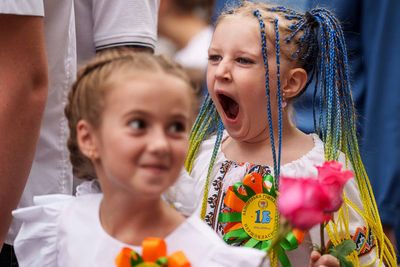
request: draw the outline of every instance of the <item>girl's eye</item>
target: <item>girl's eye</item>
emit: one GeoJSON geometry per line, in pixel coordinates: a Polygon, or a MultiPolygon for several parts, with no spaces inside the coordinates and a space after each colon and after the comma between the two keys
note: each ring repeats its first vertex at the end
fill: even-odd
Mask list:
{"type": "Polygon", "coordinates": [[[140,119],[134,119],[129,122],[129,127],[135,130],[140,130],[145,128],[146,126],[146,124],[144,120],[140,119]]]}
{"type": "Polygon", "coordinates": [[[248,58],[240,57],[236,59],[237,62],[241,64],[247,65],[248,64],[254,64],[254,61],[248,58]]]}
{"type": "Polygon", "coordinates": [[[215,63],[221,61],[222,57],[219,55],[209,55],[208,57],[208,61],[213,62],[211,63],[215,63]]]}
{"type": "Polygon", "coordinates": [[[168,128],[168,131],[171,133],[175,134],[176,133],[181,133],[186,131],[186,128],[184,123],[180,122],[176,122],[172,123],[168,128]]]}

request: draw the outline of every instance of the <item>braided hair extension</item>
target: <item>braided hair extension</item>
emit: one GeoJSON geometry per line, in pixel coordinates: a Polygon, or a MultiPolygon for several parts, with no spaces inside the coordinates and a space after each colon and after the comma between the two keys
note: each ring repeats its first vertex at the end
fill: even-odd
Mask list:
{"type": "MultiPolygon", "coordinates": [[[[193,168],[195,158],[202,142],[216,132],[217,137],[215,141],[213,150],[208,169],[207,174],[204,190],[203,199],[207,199],[208,194],[209,190],[209,184],[212,172],[217,155],[221,144],[224,127],[210,96],[207,94],[194,124],[192,128],[189,140],[189,149],[187,157],[185,162],[185,166],[186,170],[190,173],[193,168]]],[[[201,218],[204,220],[206,213],[207,202],[203,201],[201,209],[201,218]]]]}
{"type": "MultiPolygon", "coordinates": [[[[259,10],[254,10],[254,16],[258,19],[260,27],[261,35],[261,53],[263,58],[263,62],[265,67],[265,87],[267,99],[267,112],[269,128],[269,132],[273,161],[274,175],[276,179],[274,181],[277,188],[278,183],[277,179],[279,176],[279,170],[277,162],[281,160],[279,159],[277,160],[275,148],[274,134],[273,128],[272,117],[271,104],[271,100],[269,82],[269,69],[267,55],[267,41],[266,34],[265,25],[259,10]]],[[[278,110],[279,114],[279,118],[281,118],[281,110],[278,110]]],[[[278,128],[281,129],[281,124],[278,128]]],[[[279,67],[277,71],[279,74],[279,67]]],[[[277,80],[279,84],[279,79],[277,79],[277,80]]],[[[281,139],[278,140],[281,142],[281,139]]],[[[280,149],[279,152],[280,155],[280,149]]]]}
{"type": "MultiPolygon", "coordinates": [[[[315,49],[315,44],[311,46],[304,55],[305,61],[312,62],[309,56],[317,54],[315,68],[312,70],[316,77],[316,82],[314,90],[314,97],[319,94],[319,124],[315,124],[316,131],[320,134],[325,146],[325,159],[330,160],[336,160],[341,150],[345,154],[354,169],[355,177],[360,193],[364,211],[359,210],[346,197],[345,202],[357,211],[364,218],[376,239],[380,258],[380,264],[382,264],[382,259],[386,262],[395,264],[395,252],[383,233],[378,211],[370,183],[360,156],[357,139],[355,121],[356,116],[350,88],[349,68],[344,36],[339,23],[332,13],[325,9],[318,8],[307,12],[302,20],[293,26],[293,30],[298,32],[300,27],[309,27],[305,31],[304,40],[315,40],[319,47],[319,51],[315,49]]],[[[330,224],[331,231],[328,230],[331,239],[335,245],[340,242],[336,225],[330,224]]],[[[348,219],[342,217],[344,224],[348,226],[348,219]]],[[[357,257],[353,255],[354,262],[358,263],[357,257]]]]}
{"type": "MultiPolygon", "coordinates": [[[[376,239],[380,257],[379,266],[382,261],[396,263],[394,250],[383,233],[377,208],[371,186],[360,156],[357,139],[355,121],[356,116],[350,88],[349,68],[344,36],[339,23],[332,13],[325,9],[319,8],[311,10],[299,19],[299,14],[283,7],[268,8],[272,12],[281,12],[287,20],[297,19],[299,20],[288,27],[293,32],[285,41],[289,43],[300,31],[304,35],[300,37],[298,49],[292,56],[298,60],[305,63],[304,68],[316,81],[314,91],[314,97],[319,96],[319,116],[317,125],[314,110],[314,123],[316,132],[319,133],[325,145],[325,159],[330,160],[337,160],[341,151],[345,154],[354,169],[356,181],[358,185],[364,210],[360,210],[347,197],[344,202],[354,209],[364,218],[376,239]]],[[[331,222],[327,230],[332,242],[336,245],[342,240],[336,227],[342,222],[349,239],[350,235],[347,228],[348,222],[348,217],[342,209],[339,213],[339,222],[335,223],[331,222]]],[[[359,265],[358,258],[353,252],[352,259],[355,264],[359,265]]]]}
{"type": "Polygon", "coordinates": [[[267,40],[266,36],[265,25],[259,10],[255,10],[253,14],[258,20],[260,26],[261,36],[261,41],[263,61],[265,68],[265,78],[266,82],[265,84],[267,99],[267,112],[269,128],[269,132],[271,148],[272,152],[274,173],[275,178],[274,181],[276,189],[279,185],[278,181],[280,174],[280,167],[282,140],[282,97],[280,75],[280,38],[279,31],[278,18],[274,19],[275,44],[276,54],[277,76],[277,89],[278,111],[278,156],[276,155],[275,142],[272,118],[271,104],[271,100],[269,84],[269,72],[267,54],[267,40]]]}
{"type": "MultiPolygon", "coordinates": [[[[314,97],[319,94],[319,116],[317,125],[314,110],[314,123],[316,131],[321,137],[325,145],[325,159],[330,160],[337,160],[341,151],[346,155],[354,170],[356,179],[360,192],[364,210],[360,210],[347,197],[344,202],[354,209],[364,218],[376,239],[380,258],[379,265],[383,261],[395,264],[396,260],[394,251],[390,243],[383,233],[378,211],[370,183],[361,159],[358,147],[355,123],[355,111],[351,94],[348,62],[344,36],[339,23],[336,19],[328,10],[319,8],[312,10],[300,18],[297,12],[281,7],[269,8],[269,12],[282,12],[287,20],[299,19],[288,27],[292,32],[286,40],[287,44],[300,32],[304,33],[299,39],[300,45],[292,56],[300,62],[304,62],[303,68],[313,77],[307,83],[307,87],[314,76],[316,81],[314,91],[314,97]]],[[[341,238],[337,229],[338,224],[343,224],[348,238],[350,237],[347,227],[348,223],[348,217],[341,210],[338,223],[331,223],[327,231],[335,246],[340,242],[341,238]]],[[[357,255],[353,252],[352,259],[355,264],[359,264],[357,255]]]]}

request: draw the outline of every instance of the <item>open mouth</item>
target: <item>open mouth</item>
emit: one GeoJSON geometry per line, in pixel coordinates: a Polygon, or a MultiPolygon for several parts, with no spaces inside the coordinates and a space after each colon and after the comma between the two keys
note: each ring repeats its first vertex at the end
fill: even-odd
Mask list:
{"type": "Polygon", "coordinates": [[[225,113],[228,118],[234,120],[238,116],[239,110],[239,105],[236,101],[229,97],[223,94],[218,94],[218,98],[221,105],[225,113]]]}

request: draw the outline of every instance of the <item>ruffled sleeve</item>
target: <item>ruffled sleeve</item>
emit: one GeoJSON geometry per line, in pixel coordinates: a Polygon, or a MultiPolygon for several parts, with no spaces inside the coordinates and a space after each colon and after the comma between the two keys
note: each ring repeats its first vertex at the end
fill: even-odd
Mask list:
{"type": "Polygon", "coordinates": [[[201,189],[198,191],[196,187],[198,182],[193,178],[183,169],[175,185],[171,186],[168,190],[163,196],[165,200],[171,204],[181,213],[185,216],[191,216],[195,211],[197,206],[198,200],[201,196],[201,189]]]}
{"type": "MultiPolygon", "coordinates": [[[[190,174],[184,170],[181,172],[180,176],[175,185],[171,187],[165,195],[165,199],[169,202],[174,205],[177,210],[186,216],[189,216],[195,212],[199,212],[199,208],[203,196],[204,188],[206,182],[207,174],[215,143],[216,135],[214,135],[202,143],[193,165],[193,168],[190,174]]],[[[219,166],[225,158],[223,156],[219,149],[214,165],[215,166],[219,166]]],[[[211,177],[215,177],[218,173],[218,168],[214,168],[211,177]]],[[[224,130],[223,139],[227,137],[227,132],[224,130]]]]}
{"type": "Polygon", "coordinates": [[[81,196],[89,194],[94,194],[101,193],[102,191],[99,184],[98,180],[93,180],[89,181],[85,181],[78,185],[76,189],[76,196],[81,196]]]}
{"type": "Polygon", "coordinates": [[[45,267],[52,267],[57,266],[57,246],[58,242],[57,238],[58,234],[58,227],[62,212],[65,207],[74,197],[66,195],[48,195],[46,196],[34,197],[35,206],[20,209],[13,211],[14,220],[18,220],[23,224],[14,243],[15,250],[19,265],[21,267],[27,266],[32,267],[38,266],[45,267]]]}

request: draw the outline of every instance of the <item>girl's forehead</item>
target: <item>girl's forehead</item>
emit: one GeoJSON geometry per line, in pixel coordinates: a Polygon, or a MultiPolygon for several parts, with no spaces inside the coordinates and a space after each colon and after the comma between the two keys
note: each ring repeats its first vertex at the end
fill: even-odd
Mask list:
{"type": "Polygon", "coordinates": [[[240,28],[247,28],[245,29],[253,28],[257,28],[259,24],[258,23],[256,17],[250,15],[244,14],[234,14],[230,15],[227,15],[220,19],[220,20],[216,26],[217,29],[219,25],[223,25],[225,27],[236,27],[241,24],[240,28]]]}
{"type": "Polygon", "coordinates": [[[261,43],[259,26],[256,18],[232,15],[231,15],[221,19],[215,29],[214,33],[210,47],[211,50],[216,49],[224,49],[233,48],[241,50],[255,50],[252,52],[258,54],[261,48],[260,47],[261,43]]]}
{"type": "Polygon", "coordinates": [[[174,84],[174,86],[179,88],[182,92],[190,91],[189,86],[183,79],[174,75],[160,70],[155,69],[153,70],[141,70],[130,73],[123,73],[114,77],[114,87],[127,86],[138,88],[142,87],[159,89],[166,88],[170,87],[170,84],[174,84]]]}
{"type": "Polygon", "coordinates": [[[241,35],[246,38],[258,38],[260,35],[259,25],[256,18],[252,17],[237,15],[231,15],[224,18],[217,24],[214,32],[214,36],[217,35],[221,38],[228,38],[232,35],[241,35]]]}

